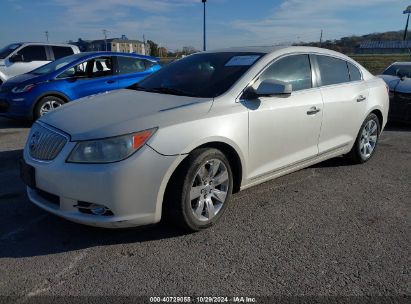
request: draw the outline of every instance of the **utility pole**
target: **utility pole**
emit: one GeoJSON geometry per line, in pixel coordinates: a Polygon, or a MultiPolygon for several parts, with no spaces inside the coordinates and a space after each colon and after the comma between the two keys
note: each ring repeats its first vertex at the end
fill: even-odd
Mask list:
{"type": "Polygon", "coordinates": [[[206,51],[206,4],[207,0],[202,0],[203,6],[203,51],[206,51]]]}
{"type": "Polygon", "coordinates": [[[49,42],[49,33],[50,32],[46,31],[44,32],[46,37],[46,41],[49,42]]]}
{"type": "Polygon", "coordinates": [[[320,47],[322,47],[322,39],[323,35],[323,31],[321,28],[320,41],[320,47]]]}
{"type": "Polygon", "coordinates": [[[407,14],[408,15],[407,18],[406,24],[404,32],[403,40],[405,41],[407,37],[407,34],[409,21],[411,10],[411,6],[408,6],[406,10],[403,11],[403,14],[407,14]]]}
{"type": "Polygon", "coordinates": [[[143,47],[144,53],[143,51],[144,54],[142,55],[147,55],[146,52],[146,43],[145,36],[143,33],[143,47]]]}
{"type": "Polygon", "coordinates": [[[107,35],[108,31],[105,29],[103,29],[103,32],[105,44],[105,51],[107,51],[107,35]]]}

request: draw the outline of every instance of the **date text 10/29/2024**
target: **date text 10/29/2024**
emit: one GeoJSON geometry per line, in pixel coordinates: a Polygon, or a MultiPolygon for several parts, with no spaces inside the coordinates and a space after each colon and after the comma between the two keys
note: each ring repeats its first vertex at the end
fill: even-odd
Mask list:
{"type": "Polygon", "coordinates": [[[209,297],[205,296],[195,297],[179,297],[167,296],[165,297],[150,297],[149,300],[152,303],[257,303],[256,298],[252,297],[235,296],[231,297],[209,297]]]}

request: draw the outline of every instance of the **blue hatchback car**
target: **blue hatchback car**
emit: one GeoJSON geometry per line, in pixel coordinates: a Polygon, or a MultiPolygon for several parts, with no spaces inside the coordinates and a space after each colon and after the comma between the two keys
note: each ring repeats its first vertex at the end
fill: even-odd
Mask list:
{"type": "Polygon", "coordinates": [[[28,73],[11,78],[0,86],[0,115],[12,118],[26,118],[30,120],[34,120],[67,102],[86,96],[126,87],[138,82],[148,75],[160,69],[158,58],[133,54],[110,52],[90,52],[76,54],[62,58],[43,66],[28,73]]]}

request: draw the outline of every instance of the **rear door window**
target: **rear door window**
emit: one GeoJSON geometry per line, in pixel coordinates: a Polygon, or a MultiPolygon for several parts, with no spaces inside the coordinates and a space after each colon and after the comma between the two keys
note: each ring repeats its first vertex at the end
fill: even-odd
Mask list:
{"type": "Polygon", "coordinates": [[[349,82],[350,78],[348,69],[346,61],[334,57],[317,55],[317,60],[321,76],[321,85],[325,86],[328,85],[332,85],[344,83],[349,82]]]}
{"type": "Polygon", "coordinates": [[[119,56],[117,57],[118,63],[119,74],[129,74],[133,73],[142,72],[146,70],[146,67],[145,60],[137,58],[129,57],[125,57],[119,56]]]}
{"type": "Polygon", "coordinates": [[[25,62],[36,61],[47,61],[47,57],[45,47],[41,45],[31,45],[24,47],[18,51],[18,54],[22,55],[25,62]]]}
{"type": "Polygon", "coordinates": [[[52,49],[54,54],[54,58],[57,59],[68,56],[74,54],[73,49],[70,47],[56,46],[52,46],[52,49]]]}

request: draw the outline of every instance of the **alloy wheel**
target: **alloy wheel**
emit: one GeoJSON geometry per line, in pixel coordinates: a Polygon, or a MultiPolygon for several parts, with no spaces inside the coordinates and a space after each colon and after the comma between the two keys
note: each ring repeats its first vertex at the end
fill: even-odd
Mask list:
{"type": "Polygon", "coordinates": [[[376,146],[378,138],[378,126],[377,122],[372,119],[365,124],[365,125],[362,131],[361,137],[360,140],[360,152],[361,156],[364,160],[369,158],[372,154],[376,146]]]}
{"type": "Polygon", "coordinates": [[[201,166],[195,175],[190,192],[190,198],[192,211],[196,219],[200,221],[208,221],[215,217],[220,211],[226,200],[228,194],[230,183],[229,177],[226,165],[220,160],[216,159],[212,159],[207,161],[201,166]]]}
{"type": "Polygon", "coordinates": [[[61,103],[57,101],[53,100],[48,100],[50,101],[46,101],[40,108],[40,112],[39,110],[40,116],[42,116],[51,111],[61,106],[61,103]]]}

